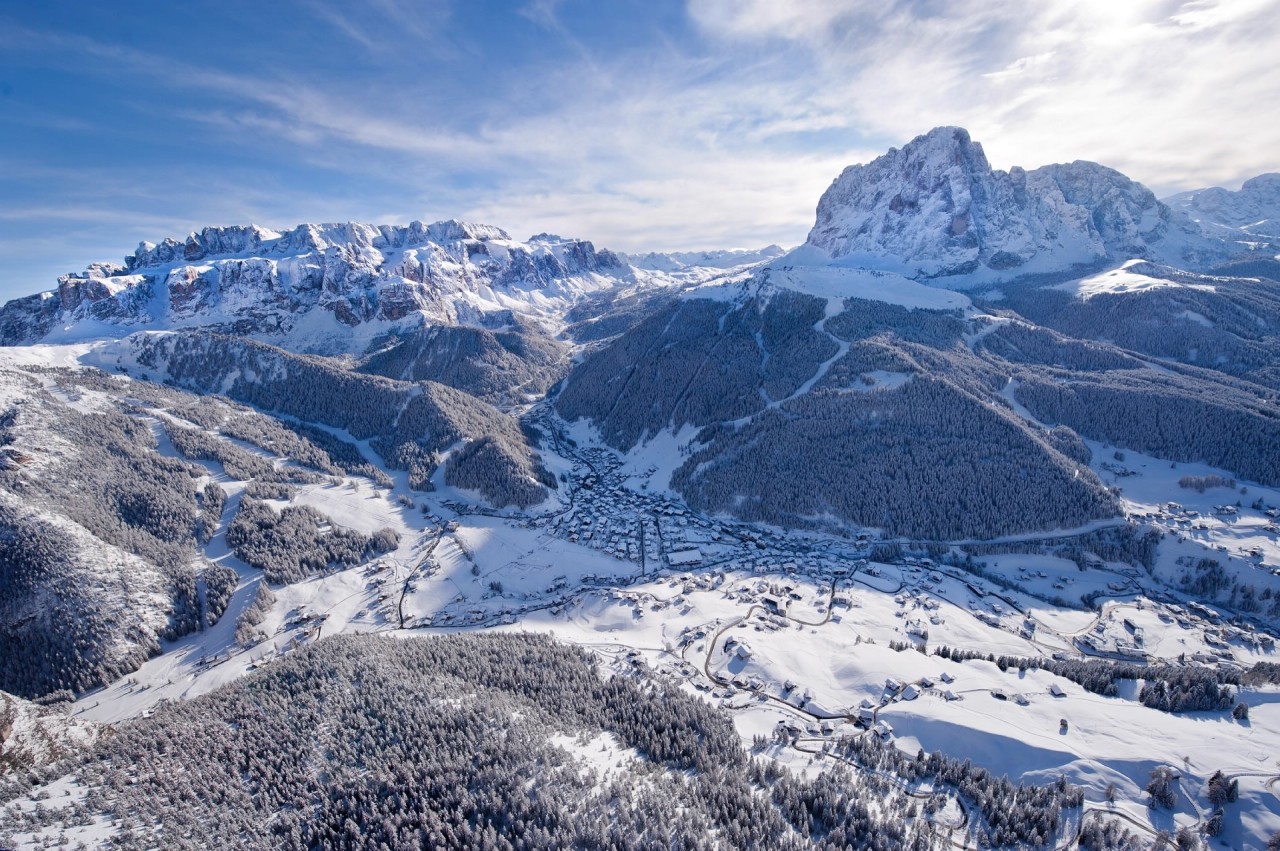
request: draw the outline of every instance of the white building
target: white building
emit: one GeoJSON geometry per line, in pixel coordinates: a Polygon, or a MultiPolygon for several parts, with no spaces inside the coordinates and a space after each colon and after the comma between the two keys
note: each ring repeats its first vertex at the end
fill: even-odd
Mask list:
{"type": "Polygon", "coordinates": [[[702,555],[698,549],[692,549],[680,551],[672,552],[668,554],[668,560],[671,566],[684,566],[700,564],[702,560],[702,555]]]}

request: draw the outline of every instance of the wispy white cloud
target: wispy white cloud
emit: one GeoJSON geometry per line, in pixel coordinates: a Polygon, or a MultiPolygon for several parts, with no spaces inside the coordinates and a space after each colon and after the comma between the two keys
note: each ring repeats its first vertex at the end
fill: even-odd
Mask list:
{"type": "Polygon", "coordinates": [[[458,49],[442,36],[451,13],[449,0],[350,0],[339,5],[319,0],[301,0],[301,8],[314,17],[362,48],[373,57],[391,59],[409,41],[418,54],[425,52],[439,56],[456,55],[458,49]]]}
{"type": "Polygon", "coordinates": [[[723,38],[789,41],[807,49],[820,69],[814,83],[814,103],[849,116],[850,124],[874,134],[903,140],[938,124],[966,125],[999,165],[1029,165],[1082,158],[1100,160],[1164,191],[1238,180],[1276,166],[1274,151],[1280,150],[1280,120],[1274,110],[1259,109],[1280,93],[1280,67],[1271,56],[1280,40],[1280,4],[1272,0],[1124,0],[1046,0],[1032,4],[963,0],[878,3],[690,0],[691,15],[712,35],[723,38]]]}

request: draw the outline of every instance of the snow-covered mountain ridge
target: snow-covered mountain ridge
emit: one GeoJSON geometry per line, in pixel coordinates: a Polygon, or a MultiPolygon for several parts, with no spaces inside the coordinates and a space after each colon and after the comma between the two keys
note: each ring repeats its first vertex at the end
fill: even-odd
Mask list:
{"type": "Polygon", "coordinates": [[[1274,240],[1280,237],[1280,173],[1266,173],[1245,181],[1239,191],[1233,191],[1218,187],[1205,188],[1177,194],[1163,200],[1169,207],[1183,212],[1207,231],[1224,237],[1245,240],[1274,240]]]}
{"type": "Polygon", "coordinates": [[[573,302],[586,293],[614,286],[631,272],[615,253],[597,249],[589,242],[541,235],[521,244],[497,227],[449,221],[428,225],[416,222],[404,227],[355,224],[303,225],[281,234],[255,226],[206,228],[183,241],[144,242],[122,265],[93,264],[84,273],[61,276],[56,290],[12,302],[0,314],[0,341],[17,344],[47,337],[117,336],[109,326],[125,326],[126,332],[139,328],[212,327],[239,333],[283,336],[300,324],[307,333],[343,337],[342,330],[368,325],[373,334],[398,324],[467,324],[495,311],[537,312],[548,304],[573,302]]]}
{"type": "Polygon", "coordinates": [[[785,254],[786,250],[774,243],[761,249],[741,249],[671,252],[651,252],[643,254],[626,255],[625,259],[635,268],[667,272],[677,272],[698,268],[727,270],[772,260],[785,254]]]}
{"type": "Polygon", "coordinates": [[[806,243],[793,259],[808,266],[830,263],[897,272],[916,279],[942,278],[980,283],[1031,273],[1054,272],[1110,259],[1146,258],[1183,266],[1195,266],[1223,258],[1229,249],[1157,200],[1149,190],[1112,169],[1087,161],[1050,165],[1028,171],[1015,167],[1006,172],[991,168],[981,147],[962,128],[940,127],[866,164],[850,166],[833,182],[818,203],[816,222],[806,243]]]}

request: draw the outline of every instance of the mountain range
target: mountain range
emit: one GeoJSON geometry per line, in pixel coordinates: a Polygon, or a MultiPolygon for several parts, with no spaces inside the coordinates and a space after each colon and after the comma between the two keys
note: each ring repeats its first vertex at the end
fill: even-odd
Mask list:
{"type": "Polygon", "coordinates": [[[206,228],[181,240],[142,243],[120,263],[99,263],[59,278],[56,289],[11,301],[0,310],[0,344],[15,345],[113,336],[133,330],[199,327],[278,342],[291,349],[324,353],[357,353],[386,331],[425,326],[486,328],[510,323],[513,316],[537,317],[552,335],[562,332],[567,311],[597,295],[689,286],[746,265],[831,266],[898,273],[911,279],[965,291],[996,282],[1138,258],[1188,271],[1205,272],[1228,262],[1271,261],[1280,213],[1280,174],[1261,175],[1234,192],[1218,188],[1183,193],[1161,202],[1145,187],[1104,166],[1082,161],[1033,169],[994,170],[965,130],[944,126],[866,164],[851,166],[839,175],[818,202],[816,221],[805,244],[789,254],[777,246],[751,251],[710,251],[625,255],[596,248],[590,241],[540,234],[520,243],[498,227],[450,221],[426,225],[304,224],[280,233],[254,225],[206,228]]]}
{"type": "Polygon", "coordinates": [[[547,233],[520,242],[496,227],[461,223],[207,228],[182,240],[143,243],[120,264],[97,264],[0,309],[0,340],[12,353],[34,344],[75,344],[79,362],[145,381],[127,385],[82,373],[51,374],[9,357],[0,368],[0,506],[9,527],[27,531],[4,541],[6,559],[33,567],[8,583],[0,619],[11,640],[47,640],[52,586],[100,541],[114,566],[86,587],[113,601],[81,639],[45,655],[69,660],[63,671],[9,672],[6,687],[31,694],[88,683],[128,668],[167,639],[215,618],[223,575],[193,556],[203,528],[218,526],[222,501],[199,490],[198,457],[255,470],[243,449],[219,441],[245,435],[258,446],[295,446],[304,470],[268,475],[273,488],[342,470],[404,475],[413,491],[453,488],[486,505],[526,508],[559,500],[550,436],[532,425],[532,414],[549,412],[630,458],[668,471],[654,484],[705,513],[786,527],[948,542],[1087,527],[1121,517],[1118,499],[1091,468],[1090,441],[1219,468],[1245,480],[1280,485],[1280,271],[1271,224],[1280,214],[1276,175],[1256,177],[1237,192],[1205,190],[1164,201],[1114,170],[1089,162],[996,171],[963,129],[939,128],[837,177],[818,203],[815,226],[800,248],[627,256],[547,233]]]}

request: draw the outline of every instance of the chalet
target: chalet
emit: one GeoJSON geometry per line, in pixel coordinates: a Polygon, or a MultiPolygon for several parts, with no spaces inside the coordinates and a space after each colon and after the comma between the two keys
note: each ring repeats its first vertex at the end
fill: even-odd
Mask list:
{"type": "Polygon", "coordinates": [[[824,704],[820,703],[814,699],[810,698],[802,706],[805,712],[812,716],[822,719],[836,719],[845,717],[845,713],[841,711],[837,711],[824,704]]]}
{"type": "Polygon", "coordinates": [[[888,722],[882,721],[878,721],[873,729],[881,738],[883,740],[887,741],[893,737],[893,728],[888,722]]]}
{"type": "Polygon", "coordinates": [[[762,596],[761,600],[764,606],[772,613],[783,617],[787,616],[790,603],[789,597],[771,593],[762,596]]]}
{"type": "Polygon", "coordinates": [[[944,671],[940,674],[939,679],[943,682],[949,684],[954,682],[954,676],[949,673],[944,671]]]}
{"type": "Polygon", "coordinates": [[[1056,683],[1052,683],[1049,688],[1049,693],[1056,698],[1066,697],[1066,692],[1056,683]]]}
{"type": "Polygon", "coordinates": [[[687,550],[677,551],[668,554],[668,561],[671,566],[687,566],[700,564],[702,561],[702,555],[698,549],[691,549],[687,550]]]}
{"type": "Polygon", "coordinates": [[[902,699],[908,701],[914,700],[920,696],[920,689],[914,684],[908,684],[902,692],[902,699]]]}

